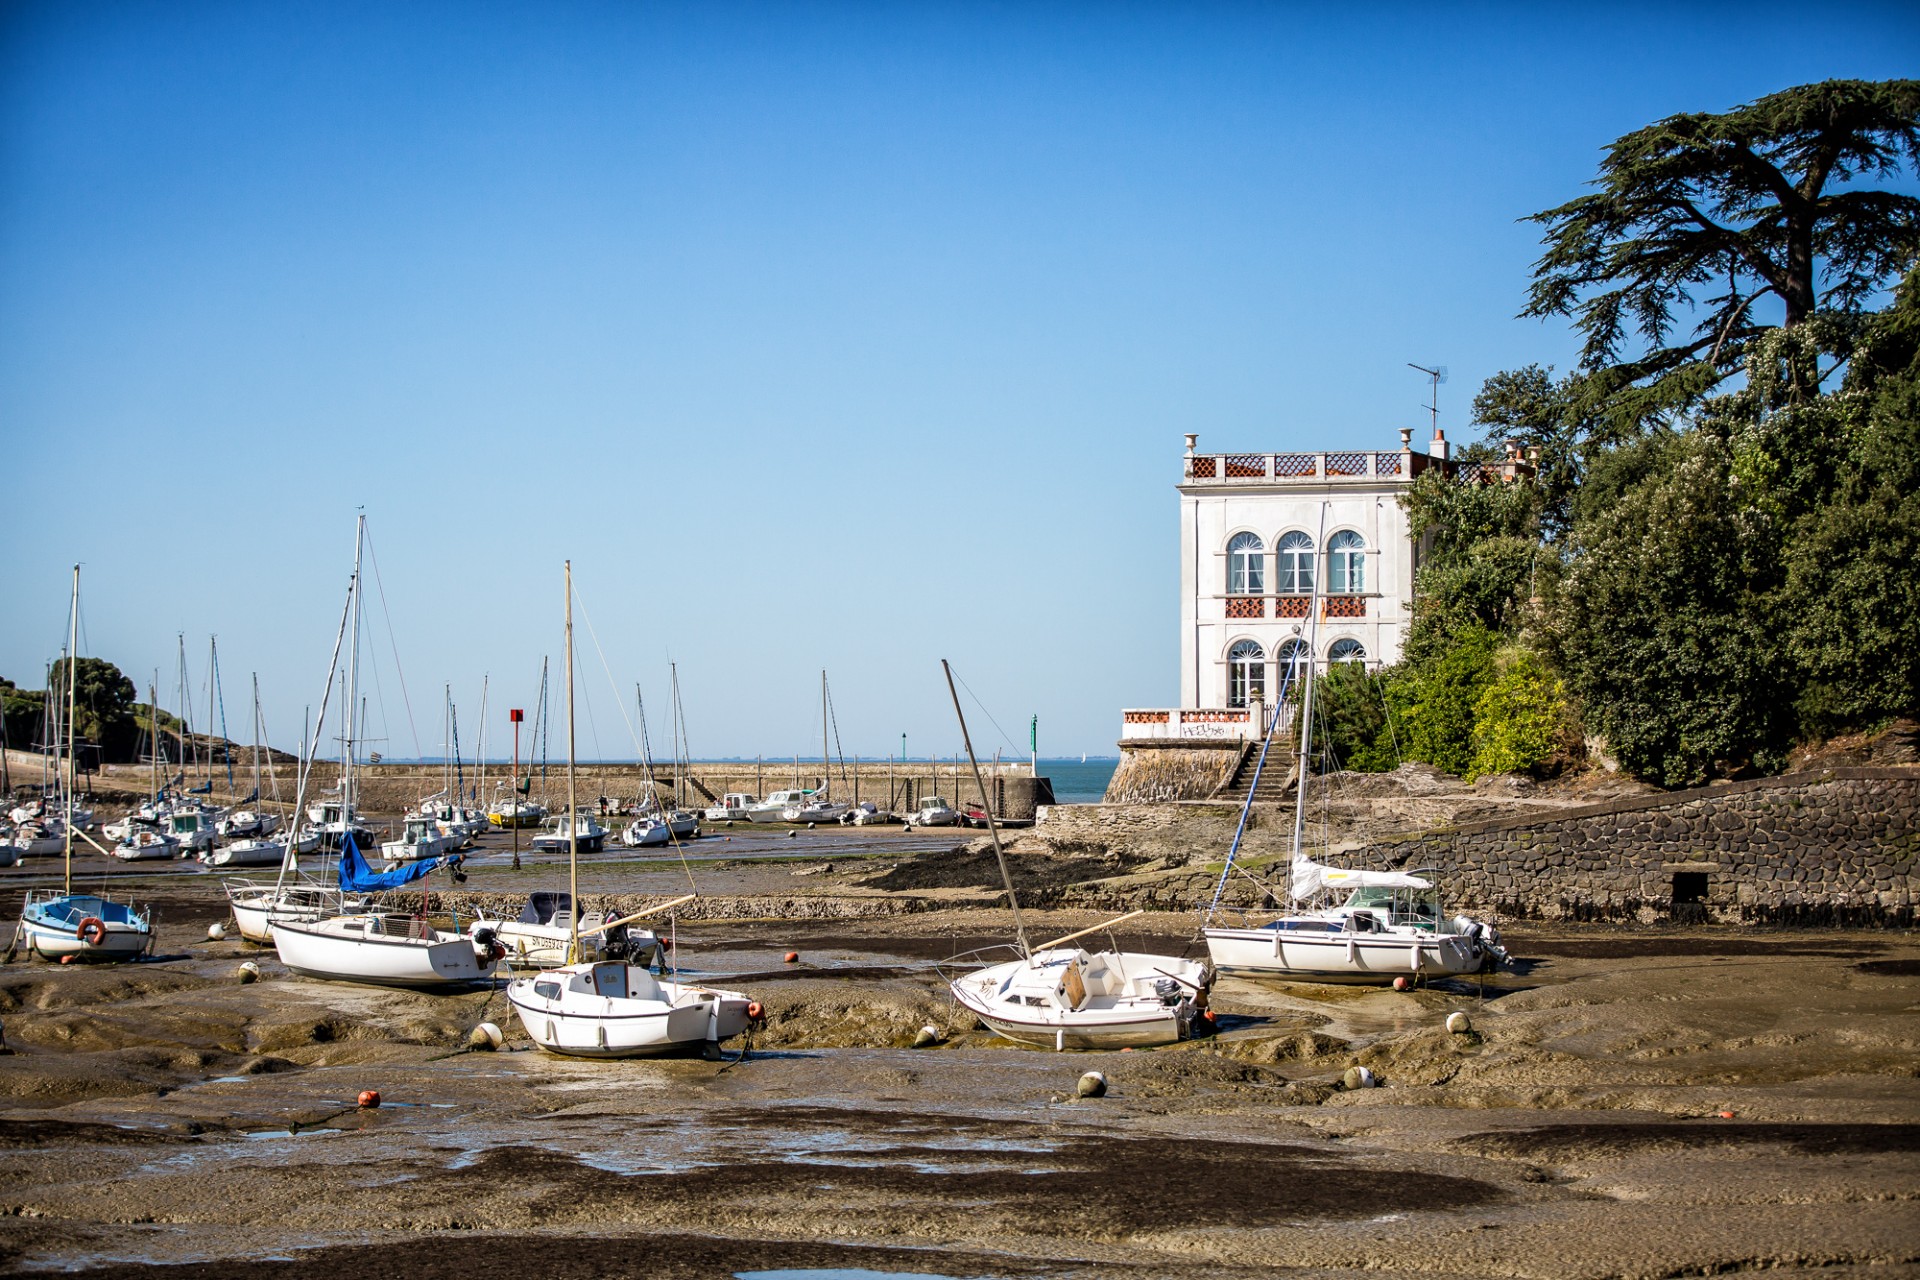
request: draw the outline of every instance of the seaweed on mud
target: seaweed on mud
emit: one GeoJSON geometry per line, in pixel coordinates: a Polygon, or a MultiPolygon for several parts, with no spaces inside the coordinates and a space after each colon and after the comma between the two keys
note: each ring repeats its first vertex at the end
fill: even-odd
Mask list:
{"type": "MultiPolygon", "coordinates": [[[[595,1168],[562,1153],[522,1146],[495,1149],[454,1175],[533,1188],[533,1211],[544,1222],[603,1221],[607,1211],[642,1204],[648,1215],[709,1214],[718,1203],[751,1213],[749,1206],[790,1201],[796,1187],[812,1187],[850,1215],[864,1214],[872,1204],[910,1212],[938,1232],[940,1219],[951,1215],[953,1231],[994,1218],[1005,1230],[1107,1240],[1142,1232],[1176,1230],[1225,1215],[1242,1226],[1274,1226],[1310,1220],[1345,1220],[1383,1213],[1458,1209],[1502,1202],[1507,1194],[1488,1183],[1460,1176],[1381,1166],[1307,1146],[1273,1143],[1130,1139],[1002,1123],[981,1135],[990,1144],[944,1154],[959,1167],[940,1169],[919,1158],[899,1164],[852,1162],[815,1158],[670,1169],[634,1176],[595,1168]],[[1151,1188],[1151,1195],[1114,1196],[1115,1186],[1151,1188]]],[[[802,1123],[783,1111],[782,1124],[802,1123]]]]}
{"type": "Polygon", "coordinates": [[[1457,1145],[1485,1155],[1517,1157],[1615,1157],[1665,1150],[1783,1146],[1800,1155],[1835,1156],[1920,1152],[1920,1124],[1779,1122],[1739,1123],[1701,1121],[1669,1123],[1580,1123],[1477,1133],[1460,1138],[1457,1145]]]}

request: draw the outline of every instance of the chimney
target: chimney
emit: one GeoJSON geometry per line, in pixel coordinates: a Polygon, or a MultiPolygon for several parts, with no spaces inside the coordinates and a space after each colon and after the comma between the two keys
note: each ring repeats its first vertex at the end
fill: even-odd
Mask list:
{"type": "Polygon", "coordinates": [[[1428,455],[1444,463],[1449,457],[1449,445],[1444,436],[1444,430],[1436,425],[1432,440],[1429,446],[1428,455]]]}

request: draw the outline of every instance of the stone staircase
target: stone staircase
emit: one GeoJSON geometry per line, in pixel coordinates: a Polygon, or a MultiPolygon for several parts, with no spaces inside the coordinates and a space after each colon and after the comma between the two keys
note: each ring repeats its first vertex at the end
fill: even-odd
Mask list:
{"type": "MultiPolygon", "coordinates": [[[[1289,803],[1294,799],[1294,769],[1297,759],[1297,748],[1291,733],[1281,732],[1274,735],[1255,801],[1260,804],[1289,803]]],[[[1208,799],[1236,804],[1245,804],[1259,759],[1260,743],[1246,743],[1234,772],[1208,799]]]]}

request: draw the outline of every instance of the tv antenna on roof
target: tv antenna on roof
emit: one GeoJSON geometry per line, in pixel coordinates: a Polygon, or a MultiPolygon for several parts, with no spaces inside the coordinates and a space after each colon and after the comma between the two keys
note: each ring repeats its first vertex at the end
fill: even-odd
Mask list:
{"type": "Polygon", "coordinates": [[[1437,418],[1437,402],[1438,386],[1448,380],[1448,366],[1441,365],[1430,368],[1409,362],[1408,366],[1426,375],[1430,381],[1430,404],[1423,406],[1429,409],[1431,426],[1434,433],[1438,433],[1437,418]]]}

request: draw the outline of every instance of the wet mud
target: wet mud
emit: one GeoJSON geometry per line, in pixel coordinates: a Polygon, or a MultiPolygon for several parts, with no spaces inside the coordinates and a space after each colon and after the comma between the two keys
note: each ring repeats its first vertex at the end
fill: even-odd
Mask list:
{"type": "MultiPolygon", "coordinates": [[[[691,976],[748,991],[770,1011],[747,1056],[614,1062],[563,1060],[532,1049],[496,989],[437,995],[317,982],[287,974],[270,951],[205,935],[222,913],[211,882],[161,888],[162,960],[120,967],[0,966],[0,1271],[224,1278],[308,1271],[404,1277],[712,1276],[788,1267],[970,1276],[1392,1275],[1661,1276],[1767,1269],[1892,1275],[1920,1266],[1920,941],[1894,933],[1554,929],[1516,935],[1516,973],[1411,990],[1223,980],[1212,993],[1210,1035],[1154,1051],[1062,1054],[1011,1046],[973,1023],[946,994],[941,961],[1011,938],[1005,910],[928,910],[869,919],[681,921],[675,955],[691,976]],[[467,1033],[487,1019],[507,1033],[505,1052],[470,1052],[467,1033]],[[1106,1097],[1078,1099],[1074,1084],[1087,1069],[1107,1075],[1106,1097]],[[1348,1088],[1351,1067],[1366,1067],[1376,1087],[1348,1088]],[[384,1096],[377,1111],[355,1105],[367,1087],[384,1096]],[[1450,1012],[1467,1013],[1471,1030],[1446,1031],[1450,1012]],[[246,958],[262,978],[236,980],[246,958]]],[[[1153,915],[1122,926],[1125,945],[1178,952],[1194,941],[1191,918],[1153,915]]],[[[1035,941],[1096,922],[1095,917],[1036,910],[1026,924],[1035,941]]]]}

